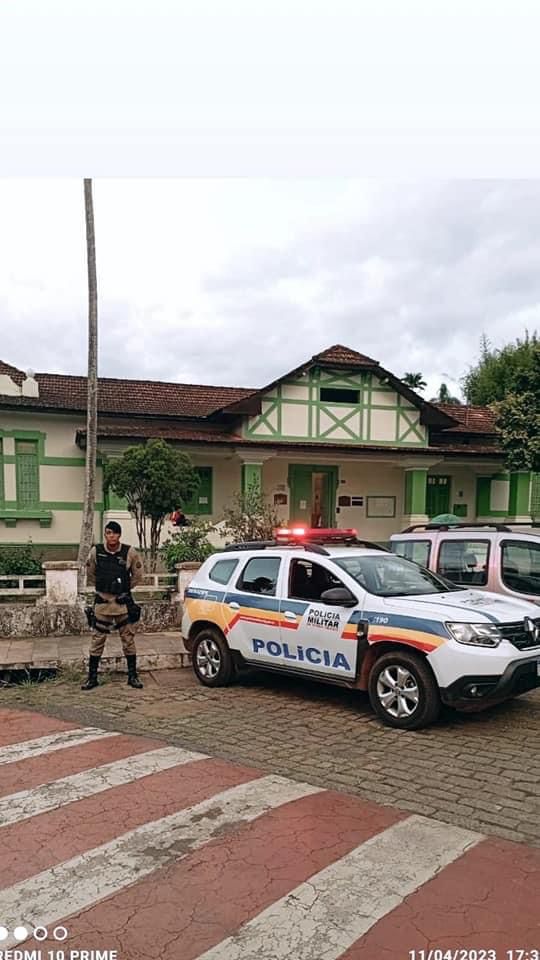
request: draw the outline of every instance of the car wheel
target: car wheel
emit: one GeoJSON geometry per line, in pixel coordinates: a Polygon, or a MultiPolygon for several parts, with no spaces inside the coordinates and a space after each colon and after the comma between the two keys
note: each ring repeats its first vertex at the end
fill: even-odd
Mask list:
{"type": "Polygon", "coordinates": [[[440,696],[436,682],[428,666],[420,656],[399,649],[382,655],[375,663],[370,673],[368,685],[370,702],[375,712],[386,725],[401,729],[415,730],[428,725],[434,721],[439,714],[441,706],[440,696]]]}
{"type": "Polygon", "coordinates": [[[192,649],[192,663],[193,669],[199,681],[206,686],[215,687],[228,685],[234,678],[235,671],[232,656],[224,637],[218,631],[211,628],[204,628],[196,636],[192,649]]]}

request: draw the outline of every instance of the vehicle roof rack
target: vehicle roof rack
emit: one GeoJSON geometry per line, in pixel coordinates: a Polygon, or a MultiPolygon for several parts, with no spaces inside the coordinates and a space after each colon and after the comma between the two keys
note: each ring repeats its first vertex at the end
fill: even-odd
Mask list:
{"type": "MultiPolygon", "coordinates": [[[[472,522],[468,523],[432,523],[414,524],[401,531],[401,533],[409,533],[421,530],[432,530],[447,531],[467,529],[493,529],[500,532],[512,532],[512,527],[505,523],[477,522],[472,522]]],[[[536,524],[524,524],[531,527],[536,524]]]]}
{"type": "Polygon", "coordinates": [[[266,541],[250,541],[228,544],[221,549],[221,552],[229,552],[253,550],[259,550],[269,548],[300,548],[323,555],[330,556],[329,552],[320,545],[312,542],[301,542],[284,544],[274,540],[266,541]]]}

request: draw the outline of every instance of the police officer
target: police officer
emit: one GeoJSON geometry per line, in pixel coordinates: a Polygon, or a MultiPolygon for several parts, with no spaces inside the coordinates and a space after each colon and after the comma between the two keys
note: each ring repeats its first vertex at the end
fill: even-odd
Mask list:
{"type": "Polygon", "coordinates": [[[112,629],[118,629],[128,668],[128,685],[141,690],[143,686],[137,675],[135,637],[135,624],[140,618],[140,608],[133,600],[130,590],[142,581],[144,573],[142,560],[134,547],[120,542],[121,525],[114,521],[109,521],[104,530],[105,541],[91,549],[87,562],[87,583],[96,588],[92,617],[94,632],[90,648],[88,677],[81,689],[90,690],[98,685],[97,673],[106,638],[112,629]]]}

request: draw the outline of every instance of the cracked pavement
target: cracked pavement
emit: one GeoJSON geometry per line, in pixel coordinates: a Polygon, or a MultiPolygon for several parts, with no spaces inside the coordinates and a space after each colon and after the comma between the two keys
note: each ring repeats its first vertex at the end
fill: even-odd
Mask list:
{"type": "MultiPolygon", "coordinates": [[[[65,956],[80,956],[80,951],[117,951],[118,960],[371,960],[375,957],[397,960],[421,950],[495,950],[499,958],[511,949],[535,949],[540,941],[540,848],[484,835],[468,825],[459,826],[376,802],[309,782],[296,771],[290,778],[253,764],[216,758],[214,752],[158,740],[152,727],[144,737],[117,730],[109,738],[102,735],[108,707],[129,707],[131,725],[152,717],[152,706],[186,705],[189,720],[189,697],[212,713],[213,697],[188,683],[179,690],[157,682],[143,691],[131,692],[113,682],[97,692],[102,702],[82,700],[82,708],[96,714],[93,733],[84,727],[78,691],[56,683],[20,693],[0,709],[0,759],[4,746],[7,759],[0,767],[0,923],[7,926],[0,950],[20,945],[45,955],[59,946],[49,932],[58,924],[66,928],[65,956]],[[29,709],[31,698],[56,696],[48,714],[29,709]],[[35,925],[49,930],[44,941],[33,936],[35,925]],[[57,712],[74,715],[72,722],[54,718],[57,712]],[[26,924],[24,944],[15,928],[26,924]]],[[[295,690],[254,685],[237,692],[258,701],[258,711],[242,715],[244,728],[261,721],[277,697],[294,730],[295,690]]],[[[267,729],[267,740],[283,744],[278,723],[267,729]]],[[[393,766],[379,739],[372,755],[393,766]]],[[[359,730],[371,731],[376,720],[356,720],[359,730]]],[[[240,719],[228,704],[231,727],[240,719]]]]}
{"type": "Polygon", "coordinates": [[[410,733],[386,729],[374,717],[365,696],[324,685],[261,674],[253,676],[232,687],[211,690],[200,686],[189,669],[145,673],[145,689],[133,692],[121,675],[86,694],[74,683],[48,683],[4,690],[1,699],[6,705],[33,706],[54,716],[125,733],[135,733],[274,773],[354,794],[366,799],[491,835],[540,846],[540,690],[480,714],[460,715],[447,710],[440,722],[428,729],[410,733]]]}

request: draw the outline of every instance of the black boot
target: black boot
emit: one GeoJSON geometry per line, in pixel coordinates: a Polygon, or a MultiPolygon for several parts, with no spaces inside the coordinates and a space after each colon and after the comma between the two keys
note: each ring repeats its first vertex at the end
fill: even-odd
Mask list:
{"type": "Polygon", "coordinates": [[[98,679],[97,674],[100,660],[100,656],[90,655],[89,660],[88,677],[85,683],[81,687],[82,690],[89,690],[98,686],[98,679]]]}
{"type": "Polygon", "coordinates": [[[128,670],[128,678],[127,683],[132,687],[138,689],[143,689],[143,684],[139,679],[137,674],[136,661],[136,654],[126,655],[128,670]]]}

